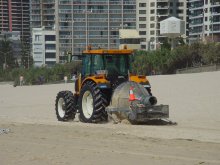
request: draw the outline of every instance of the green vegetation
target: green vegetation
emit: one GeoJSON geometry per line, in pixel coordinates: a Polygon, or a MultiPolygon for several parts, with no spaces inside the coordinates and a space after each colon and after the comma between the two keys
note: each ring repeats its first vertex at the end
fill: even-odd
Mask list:
{"type": "Polygon", "coordinates": [[[69,80],[71,78],[73,73],[78,71],[79,72],[80,71],[81,63],[82,62],[70,62],[72,63],[63,64],[65,65],[59,64],[56,65],[52,68],[43,67],[39,68],[33,68],[33,67],[29,69],[19,68],[10,69],[4,70],[0,69],[0,81],[13,81],[17,84],[18,84],[20,75],[21,76],[23,76],[26,85],[30,85],[44,83],[50,83],[63,80],[65,75],[66,76],[67,76],[69,80]]]}
{"type": "Polygon", "coordinates": [[[191,45],[182,45],[177,47],[171,51],[170,50],[165,48],[161,48],[161,50],[151,51],[137,51],[135,54],[135,59],[133,63],[134,72],[140,74],[148,75],[153,73],[160,74],[171,74],[175,73],[176,69],[179,69],[188,67],[192,67],[211,64],[216,64],[220,62],[220,44],[216,43],[211,43],[205,44],[199,43],[195,43],[191,45]]]}
{"type": "MultiPolygon", "coordinates": [[[[139,74],[147,75],[152,74],[172,74],[176,72],[176,69],[199,66],[203,65],[214,64],[220,63],[220,44],[216,43],[210,43],[206,44],[200,43],[196,43],[191,45],[182,45],[177,47],[171,51],[169,49],[169,45],[163,47],[159,50],[153,51],[144,51],[140,50],[135,52],[134,60],[132,64],[133,72],[139,74]]],[[[24,78],[26,84],[39,84],[40,79],[44,83],[52,83],[63,80],[64,76],[68,76],[68,79],[71,79],[73,72],[81,72],[81,62],[73,62],[65,64],[57,64],[51,68],[44,67],[38,68],[34,68],[30,65],[29,70],[28,67],[27,59],[24,59],[24,67],[20,68],[13,62],[13,58],[7,53],[7,59],[9,60],[11,57],[11,63],[8,60],[8,64],[11,66],[5,69],[0,68],[0,81],[13,81],[18,83],[19,77],[22,75],[24,78]]],[[[6,54],[0,52],[0,65],[2,66],[4,62],[4,55],[6,54]]],[[[10,47],[10,44],[4,40],[5,48],[0,51],[8,51],[8,47],[10,47]]],[[[25,58],[27,52],[23,51],[25,58]]],[[[29,64],[33,64],[29,60],[29,64]]]]}
{"type": "Polygon", "coordinates": [[[6,68],[10,68],[15,67],[16,63],[15,62],[14,55],[13,57],[12,45],[11,41],[6,39],[6,37],[4,37],[4,39],[0,41],[0,66],[6,68]]]}

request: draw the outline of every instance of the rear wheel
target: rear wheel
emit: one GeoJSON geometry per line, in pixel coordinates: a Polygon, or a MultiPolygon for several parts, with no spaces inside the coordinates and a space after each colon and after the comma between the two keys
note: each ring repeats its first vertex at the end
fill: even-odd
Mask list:
{"type": "Polygon", "coordinates": [[[78,99],[74,96],[73,95],[71,91],[62,91],[57,94],[55,107],[57,119],[60,121],[67,121],[75,118],[75,115],[77,110],[76,106],[77,100],[75,99],[78,99]]]}
{"type": "Polygon", "coordinates": [[[83,122],[90,123],[97,123],[102,121],[106,121],[108,117],[106,110],[105,112],[105,108],[108,104],[108,103],[105,97],[95,83],[90,81],[83,85],[82,89],[81,90],[79,98],[79,106],[80,118],[83,122]]]}

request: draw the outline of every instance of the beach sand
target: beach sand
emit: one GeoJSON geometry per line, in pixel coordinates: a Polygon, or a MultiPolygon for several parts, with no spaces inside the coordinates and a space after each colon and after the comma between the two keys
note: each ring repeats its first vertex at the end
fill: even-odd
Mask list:
{"type": "Polygon", "coordinates": [[[31,86],[20,86],[14,87],[9,84],[0,85],[0,129],[9,129],[9,133],[0,133],[0,165],[45,165],[72,164],[118,164],[122,165],[145,164],[161,164],[165,165],[176,164],[220,164],[220,72],[205,72],[205,73],[170,75],[149,76],[153,94],[158,98],[158,104],[168,104],[170,107],[170,120],[179,124],[175,125],[144,125],[114,124],[111,122],[104,124],[87,124],[79,122],[78,117],[74,121],[66,122],[58,122],[55,115],[55,98],[58,92],[62,90],[74,90],[74,84],[62,84],[31,86]]]}

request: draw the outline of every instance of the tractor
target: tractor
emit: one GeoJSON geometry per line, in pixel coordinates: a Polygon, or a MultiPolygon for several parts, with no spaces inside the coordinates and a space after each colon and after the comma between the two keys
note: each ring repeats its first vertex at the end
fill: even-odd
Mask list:
{"type": "Polygon", "coordinates": [[[74,120],[76,113],[79,113],[79,120],[86,123],[98,123],[108,121],[109,116],[113,114],[117,114],[118,118],[123,118],[127,119],[132,123],[141,122],[157,118],[168,118],[169,114],[169,110],[167,105],[154,105],[157,103],[157,99],[152,95],[150,83],[149,82],[145,75],[137,75],[132,73],[131,65],[134,56],[133,51],[126,48],[119,50],[108,50],[102,49],[92,50],[90,46],[87,50],[83,51],[82,58],[82,70],[75,82],[75,92],[67,91],[61,91],[57,94],[55,106],[57,120],[62,121],[74,120]]]}

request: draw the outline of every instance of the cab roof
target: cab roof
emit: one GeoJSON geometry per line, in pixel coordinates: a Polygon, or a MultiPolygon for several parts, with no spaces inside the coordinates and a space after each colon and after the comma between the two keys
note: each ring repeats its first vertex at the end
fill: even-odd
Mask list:
{"type": "Polygon", "coordinates": [[[89,49],[84,51],[83,50],[83,54],[92,54],[90,55],[94,54],[98,54],[100,55],[104,54],[102,55],[107,54],[108,54],[115,55],[113,54],[117,55],[121,54],[128,55],[133,53],[133,50],[125,49],[118,50],[114,49],[105,50],[105,49],[90,50],[89,49]]]}

